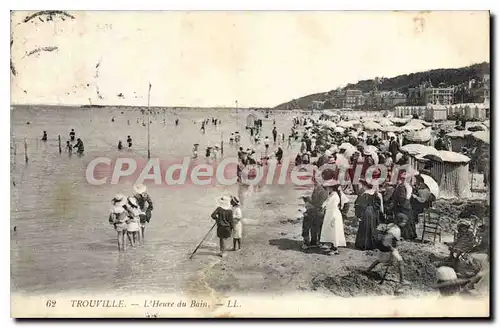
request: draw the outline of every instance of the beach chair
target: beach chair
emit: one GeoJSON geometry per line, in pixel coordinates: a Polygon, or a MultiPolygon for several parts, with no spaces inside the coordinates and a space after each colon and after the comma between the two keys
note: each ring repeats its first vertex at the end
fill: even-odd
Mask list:
{"type": "Polygon", "coordinates": [[[426,233],[432,237],[432,241],[435,245],[436,237],[439,237],[439,242],[441,242],[441,236],[442,230],[441,221],[443,213],[433,208],[428,208],[424,210],[423,217],[423,228],[421,241],[424,242],[426,233]]]}

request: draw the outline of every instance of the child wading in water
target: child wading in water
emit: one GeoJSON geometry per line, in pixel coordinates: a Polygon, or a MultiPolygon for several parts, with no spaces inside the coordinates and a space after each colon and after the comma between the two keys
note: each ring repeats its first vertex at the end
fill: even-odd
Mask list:
{"type": "Polygon", "coordinates": [[[233,251],[236,251],[241,249],[242,227],[242,213],[240,205],[240,202],[238,198],[233,196],[231,199],[232,212],[233,218],[233,228],[232,232],[233,240],[233,251]]]}
{"type": "Polygon", "coordinates": [[[109,223],[113,225],[117,233],[118,245],[118,251],[125,251],[125,235],[127,232],[127,226],[126,222],[128,218],[127,213],[124,207],[127,201],[126,197],[118,193],[112,200],[112,207],[111,212],[109,216],[109,223]]]}
{"type": "Polygon", "coordinates": [[[221,258],[226,256],[224,240],[230,237],[232,232],[233,226],[233,214],[230,202],[231,198],[227,196],[223,196],[217,200],[218,206],[212,214],[211,217],[216,221],[217,227],[217,237],[219,238],[220,252],[221,258]]]}
{"type": "Polygon", "coordinates": [[[135,197],[128,197],[128,201],[126,205],[128,214],[127,227],[127,232],[128,238],[132,247],[135,247],[137,242],[139,238],[138,233],[139,235],[139,226],[140,214],[142,213],[138,207],[137,201],[135,197]]]}

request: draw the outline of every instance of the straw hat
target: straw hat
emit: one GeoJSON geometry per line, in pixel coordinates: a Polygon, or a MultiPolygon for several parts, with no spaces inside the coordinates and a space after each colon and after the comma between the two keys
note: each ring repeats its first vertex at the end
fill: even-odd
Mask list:
{"type": "Polygon", "coordinates": [[[116,194],[112,200],[111,201],[115,207],[120,207],[126,204],[127,200],[125,196],[121,194],[116,194]]]}
{"type": "Polygon", "coordinates": [[[137,194],[141,194],[146,192],[147,191],[147,187],[143,184],[135,184],[133,187],[134,192],[137,194]]]}
{"type": "Polygon", "coordinates": [[[114,196],[114,198],[110,201],[112,202],[113,212],[120,213],[121,213],[121,209],[123,209],[123,206],[127,203],[127,199],[124,195],[120,194],[118,194],[114,196]]]}
{"type": "Polygon", "coordinates": [[[436,274],[438,282],[437,283],[432,285],[431,287],[436,288],[438,288],[454,286],[466,284],[469,281],[466,279],[458,279],[457,275],[454,269],[450,267],[444,266],[438,268],[436,274]]]}
{"type": "Polygon", "coordinates": [[[231,209],[231,197],[227,196],[222,196],[218,198],[216,202],[217,202],[217,205],[223,209],[227,209],[225,210],[231,209]]]}
{"type": "Polygon", "coordinates": [[[240,201],[239,200],[236,196],[232,196],[231,198],[231,202],[230,200],[232,206],[235,206],[240,205],[240,201]]]}

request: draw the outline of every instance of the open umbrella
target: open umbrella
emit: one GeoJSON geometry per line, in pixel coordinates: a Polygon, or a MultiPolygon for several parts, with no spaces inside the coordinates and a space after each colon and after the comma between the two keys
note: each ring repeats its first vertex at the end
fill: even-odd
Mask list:
{"type": "Polygon", "coordinates": [[[425,174],[420,174],[419,176],[421,177],[424,183],[429,189],[432,194],[436,197],[436,200],[439,196],[439,186],[435,180],[431,177],[425,174]]]}

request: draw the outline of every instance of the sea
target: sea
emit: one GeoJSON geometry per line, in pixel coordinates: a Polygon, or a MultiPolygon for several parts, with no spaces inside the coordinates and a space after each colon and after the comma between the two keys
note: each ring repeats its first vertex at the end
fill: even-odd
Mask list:
{"type": "MultiPolygon", "coordinates": [[[[213,261],[217,261],[218,244],[213,232],[192,260],[188,259],[190,254],[213,225],[210,215],[216,206],[215,200],[223,193],[238,194],[237,186],[187,186],[172,188],[161,185],[148,184],[148,191],[154,203],[153,217],[146,231],[145,245],[133,249],[129,247],[123,255],[117,251],[116,233],[108,221],[111,200],[116,193],[132,196],[132,181],[125,181],[115,185],[108,184],[97,186],[89,184],[85,173],[90,162],[97,157],[116,157],[129,155],[147,159],[148,140],[147,115],[138,108],[123,108],[115,107],[93,108],[46,106],[16,106],[11,109],[11,289],[13,293],[41,294],[110,292],[115,293],[182,293],[191,276],[213,261]],[[85,149],[84,156],[70,155],[64,149],[71,129],[75,129],[76,135],[84,141],[85,149]],[[127,135],[133,139],[133,146],[129,150],[126,144],[127,135]],[[121,139],[126,149],[119,151],[116,146],[121,139]],[[41,141],[43,131],[47,131],[48,138],[46,142],[41,141]],[[59,152],[59,135],[62,143],[62,153],[59,152]]],[[[224,156],[236,156],[238,146],[229,146],[228,141],[231,132],[239,131],[242,136],[240,144],[246,148],[251,143],[245,127],[250,111],[242,109],[190,109],[154,108],[149,129],[151,156],[169,160],[191,156],[194,143],[200,143],[200,161],[204,160],[204,150],[207,144],[218,144],[224,139],[224,156]],[[209,123],[204,134],[200,132],[201,121],[212,116],[223,123],[216,127],[209,123]],[[179,125],[175,126],[175,119],[179,119],[179,125]]],[[[269,195],[280,195],[283,204],[297,202],[296,191],[293,186],[267,186],[250,197],[244,208],[246,216],[260,219],[265,214],[262,209],[269,195]]],[[[289,133],[292,122],[290,113],[273,113],[267,118],[260,112],[263,122],[263,136],[270,135],[274,119],[279,133],[289,133]]],[[[298,144],[289,149],[284,146],[285,156],[294,156],[298,149],[298,144]]]]}

